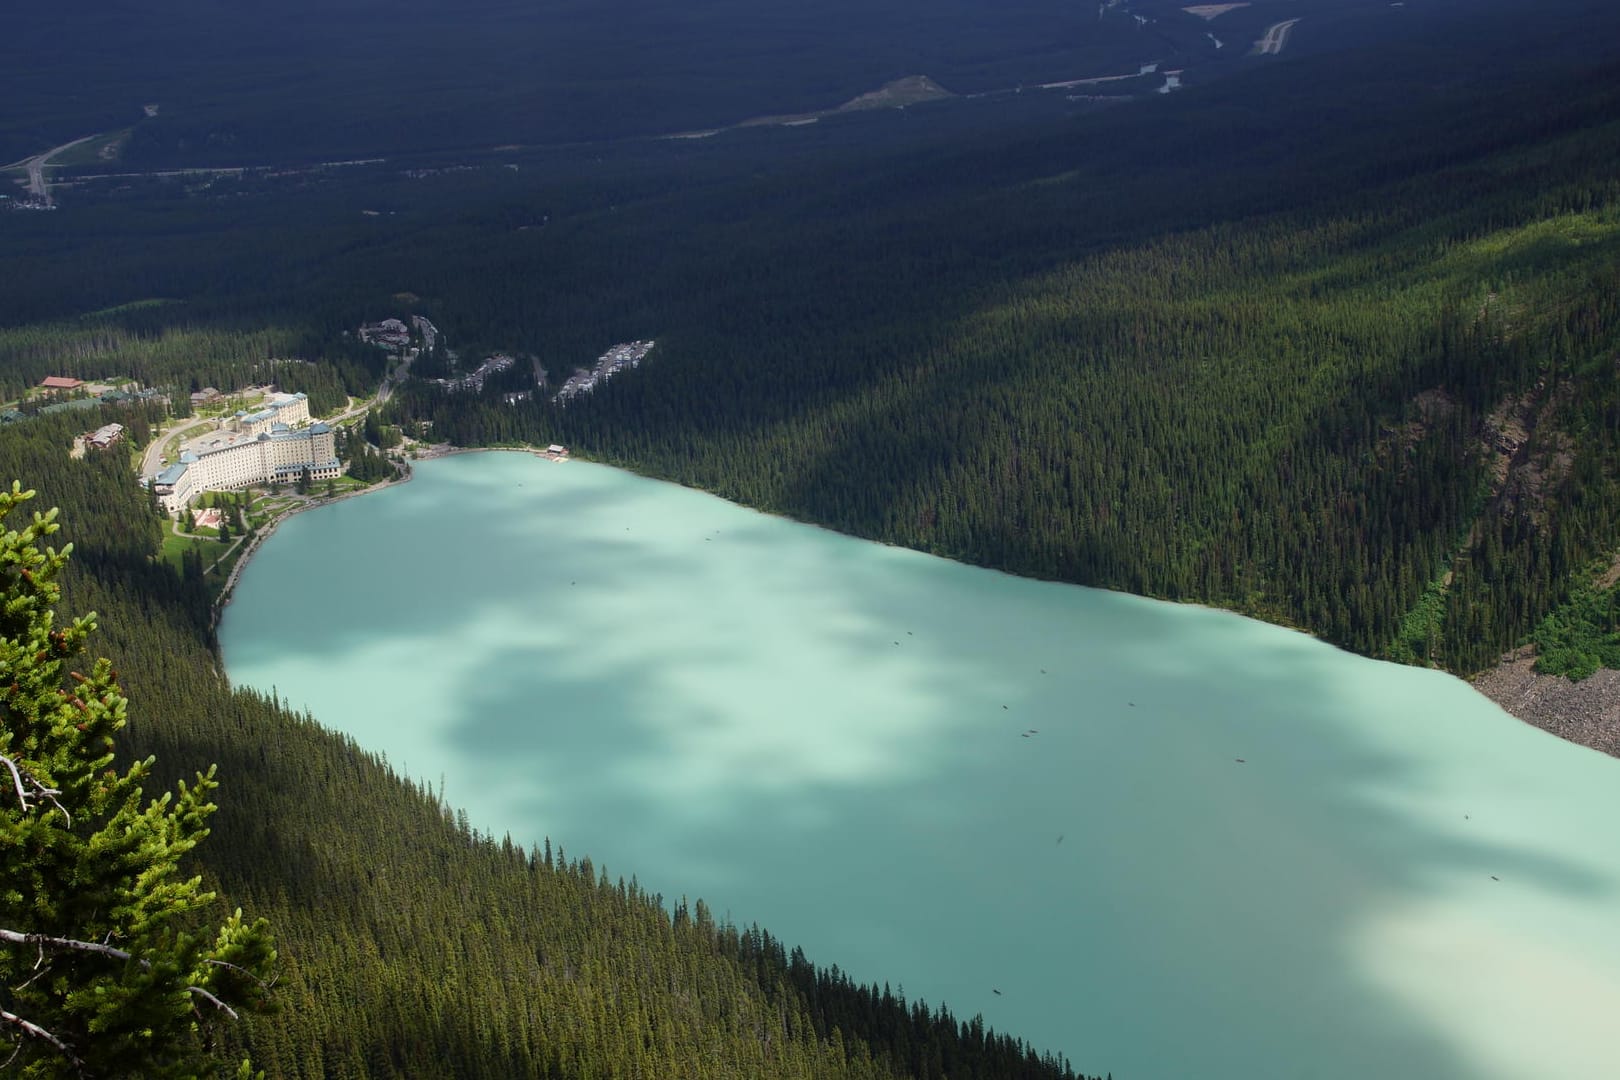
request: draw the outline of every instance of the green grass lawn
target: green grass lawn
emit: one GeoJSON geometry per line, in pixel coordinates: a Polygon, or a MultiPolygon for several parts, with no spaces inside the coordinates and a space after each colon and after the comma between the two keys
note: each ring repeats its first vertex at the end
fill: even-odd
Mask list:
{"type": "Polygon", "coordinates": [[[254,529],[263,528],[270,520],[291,507],[299,503],[298,499],[287,496],[274,495],[256,498],[248,509],[248,519],[254,529]]]}
{"type": "Polygon", "coordinates": [[[249,546],[246,542],[237,546],[226,556],[220,562],[212,574],[208,575],[209,584],[217,589],[222,587],[237,563],[241,561],[249,546]]]}
{"type": "Polygon", "coordinates": [[[195,537],[177,536],[170,532],[165,534],[160,556],[178,570],[182,568],[182,560],[186,552],[194,548],[198,550],[206,567],[224,552],[226,545],[215,539],[195,537]]]}
{"type": "MultiPolygon", "coordinates": [[[[331,481],[334,491],[341,495],[352,491],[364,489],[372,485],[348,476],[341,476],[331,481]]],[[[318,490],[324,492],[325,481],[318,482],[318,490]]]]}
{"type": "Polygon", "coordinates": [[[254,500],[249,509],[250,514],[256,516],[274,514],[286,509],[299,501],[296,497],[282,495],[267,495],[254,500]]]}

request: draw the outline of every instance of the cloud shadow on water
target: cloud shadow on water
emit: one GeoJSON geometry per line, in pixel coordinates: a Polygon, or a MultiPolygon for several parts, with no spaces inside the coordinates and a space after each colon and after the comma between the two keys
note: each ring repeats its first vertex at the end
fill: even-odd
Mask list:
{"type": "Polygon", "coordinates": [[[1504,726],[1505,754],[1475,747],[1420,755],[1389,726],[1436,726],[1434,712],[1481,708],[1461,683],[1360,661],[1297,636],[1218,613],[1021,580],[831,536],[612,472],[467,459],[379,502],[378,520],[429,569],[405,590],[365,529],[322,542],[361,542],[390,591],[350,603],[382,618],[344,618],[226,646],[264,672],[316,662],[363,666],[396,641],[440,642],[437,698],[396,675],[436,715],[417,719],[405,766],[429,779],[442,769],[478,826],[532,842],[544,835],[665,895],[700,895],[738,921],[757,922],[860,978],[888,980],[1118,1076],[1373,1076],[1466,1080],[1509,1075],[1512,1062],[1483,1060],[1463,1022],[1428,1001],[1390,950],[1421,951],[1434,927],[1462,924],[1514,931],[1538,909],[1613,907],[1616,866],[1508,820],[1520,742],[1538,734],[1504,726]],[[466,544],[445,542],[445,517],[469,520],[466,544]],[[1461,755],[1486,778],[1476,782],[1440,754],[1461,755]],[[533,483],[544,521],[518,510],[533,483]]]}

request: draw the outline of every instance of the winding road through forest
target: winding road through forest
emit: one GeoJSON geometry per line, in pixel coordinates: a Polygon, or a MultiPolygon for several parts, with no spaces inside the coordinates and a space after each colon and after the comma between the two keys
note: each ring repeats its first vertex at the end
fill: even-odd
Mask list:
{"type": "Polygon", "coordinates": [[[1268,28],[1262,38],[1255,42],[1254,53],[1258,55],[1273,55],[1281,52],[1287,43],[1288,38],[1293,28],[1300,21],[1299,17],[1274,24],[1268,28]]]}
{"type": "Polygon", "coordinates": [[[27,189],[33,197],[47,205],[54,205],[50,193],[44,170],[53,158],[83,143],[98,137],[99,133],[92,133],[56,147],[36,156],[22,160],[6,167],[7,171],[14,169],[25,169],[28,177],[27,189]]]}

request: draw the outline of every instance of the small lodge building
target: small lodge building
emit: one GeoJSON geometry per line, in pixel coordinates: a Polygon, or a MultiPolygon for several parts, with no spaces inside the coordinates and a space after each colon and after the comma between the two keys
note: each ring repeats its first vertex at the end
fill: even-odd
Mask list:
{"type": "Polygon", "coordinates": [[[48,394],[68,393],[78,390],[84,386],[83,381],[76,378],[60,376],[48,376],[41,381],[40,388],[48,394]]]}
{"type": "Polygon", "coordinates": [[[112,423],[103,426],[85,437],[86,444],[97,449],[106,449],[123,438],[125,431],[124,425],[116,423],[112,423]]]}

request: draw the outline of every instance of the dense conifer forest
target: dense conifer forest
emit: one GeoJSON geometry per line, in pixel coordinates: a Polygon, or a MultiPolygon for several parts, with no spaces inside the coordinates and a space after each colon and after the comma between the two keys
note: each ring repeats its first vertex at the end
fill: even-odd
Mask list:
{"type": "MultiPolygon", "coordinates": [[[[1602,5],[1556,0],[1532,26],[1511,3],[1417,23],[1399,39],[1262,66],[1183,94],[1100,112],[1085,102],[946,103],[792,129],[481,154],[446,151],[349,168],[88,179],[61,188],[59,212],[0,214],[0,396],[13,400],[46,375],[129,376],[171,394],[275,382],[326,414],[375,389],[391,361],[353,336],[362,321],[423,312],[442,328],[459,358],[434,357],[446,373],[497,350],[524,361],[476,395],[409,381],[356,440],[393,427],[464,445],[565,442],[582,454],[842,530],[1021,573],[1228,607],[1304,629],[1366,654],[1472,673],[1533,635],[1550,666],[1577,674],[1616,663],[1614,557],[1620,546],[1620,108],[1617,13],[1602,5]],[[647,362],[563,407],[548,392],[615,341],[657,339],[647,362]],[[500,395],[533,385],[535,363],[549,383],[513,405],[500,395]]],[[[24,416],[0,427],[0,478],[17,477],[61,510],[74,551],[64,611],[94,610],[133,704],[125,751],[157,754],[165,783],[218,762],[223,786],[202,864],[231,902],[272,921],[283,960],[276,1016],[246,1020],[232,1035],[272,1076],[1066,1077],[1071,1067],[969,1019],[851,981],[756,928],[720,925],[701,902],[652,897],[577,853],[481,835],[433,794],[308,717],[228,685],[213,646],[207,584],[156,558],[162,526],[122,450],[70,459],[72,435],[115,419],[141,444],[162,410],[149,405],[24,416]]],[[[809,96],[867,90],[865,67],[809,96]]],[[[141,152],[176,154],[188,119],[141,152]]]]}
{"type": "MultiPolygon", "coordinates": [[[[1408,103],[1400,116],[1372,110],[1381,56],[1349,56],[1340,73],[1369,96],[1366,120],[1345,119],[1337,140],[1312,146],[1321,101],[1269,73],[1136,120],[1183,133],[1232,126],[1194,161],[1141,169],[1127,188],[1106,143],[1126,120],[1123,111],[998,153],[899,164],[859,217],[836,213],[842,189],[793,191],[793,229],[762,239],[742,227],[680,265],[692,285],[675,308],[616,312],[624,336],[659,336],[658,353],[636,377],[605,384],[585,407],[475,400],[418,386],[398,415],[432,421],[435,437],[468,444],[560,440],[595,456],[838,529],[1032,575],[1216,604],[1303,628],[1358,652],[1473,673],[1516,645],[1620,546],[1616,382],[1616,185],[1605,164],[1617,150],[1616,101],[1601,75],[1478,85],[1408,103]],[[1271,102],[1258,164],[1227,160],[1225,140],[1259,131],[1259,117],[1233,111],[1254,95],[1271,102]],[[995,175],[990,188],[959,178],[970,169],[995,175]]],[[[553,340],[542,301],[522,307],[527,342],[553,340]]],[[[543,276],[547,252],[511,252],[515,282],[543,276]]]]}

